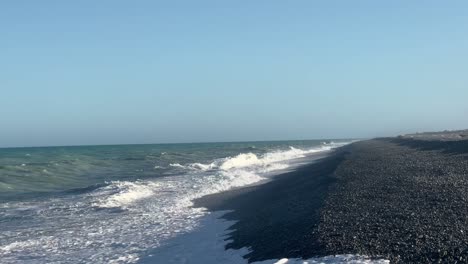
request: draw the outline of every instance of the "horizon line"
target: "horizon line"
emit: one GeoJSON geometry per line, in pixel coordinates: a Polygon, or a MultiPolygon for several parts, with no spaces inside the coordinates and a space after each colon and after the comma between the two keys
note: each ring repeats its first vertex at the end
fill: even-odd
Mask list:
{"type": "Polygon", "coordinates": [[[314,139],[286,139],[264,140],[252,140],[240,141],[242,140],[236,141],[205,141],[183,142],[179,142],[157,143],[127,143],[105,144],[88,144],[66,145],[54,145],[32,146],[18,146],[4,147],[0,146],[0,149],[9,149],[32,148],[48,148],[71,147],[81,147],[104,146],[123,146],[146,145],[166,145],[189,144],[204,144],[227,143],[240,143],[263,142],[268,142],[291,141],[301,141],[324,140],[361,140],[367,138],[316,138],[314,139]]]}

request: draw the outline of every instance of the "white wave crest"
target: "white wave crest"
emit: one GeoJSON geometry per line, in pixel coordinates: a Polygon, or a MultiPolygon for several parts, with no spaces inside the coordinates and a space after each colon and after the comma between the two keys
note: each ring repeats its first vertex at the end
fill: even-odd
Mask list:
{"type": "Polygon", "coordinates": [[[214,175],[208,178],[207,179],[209,188],[204,188],[202,192],[197,193],[197,197],[200,197],[204,195],[225,191],[230,189],[244,186],[252,184],[260,181],[265,179],[265,178],[252,171],[237,169],[239,170],[234,170],[227,172],[222,172],[218,175],[214,175]]]}
{"type": "Polygon", "coordinates": [[[189,165],[190,168],[204,171],[216,169],[217,167],[218,166],[214,163],[208,164],[197,163],[193,163],[189,165]]]}
{"type": "Polygon", "coordinates": [[[254,165],[258,165],[263,163],[264,162],[255,155],[256,154],[250,153],[242,153],[232,158],[228,158],[226,161],[221,164],[220,169],[224,170],[228,170],[234,168],[240,168],[254,165]]]}
{"type": "Polygon", "coordinates": [[[105,199],[100,199],[92,205],[101,208],[114,208],[116,207],[125,208],[136,201],[152,196],[154,194],[153,190],[157,187],[157,183],[149,182],[143,182],[113,181],[108,186],[104,187],[100,190],[102,193],[107,194],[105,199]]]}
{"type": "Polygon", "coordinates": [[[270,152],[265,154],[259,159],[255,154],[251,153],[243,153],[231,158],[229,158],[219,167],[224,170],[228,170],[234,168],[241,168],[255,165],[258,166],[267,166],[271,164],[289,160],[293,159],[302,158],[309,154],[331,150],[333,148],[330,146],[323,146],[307,150],[303,150],[292,147],[288,150],[284,151],[278,151],[270,152]]]}
{"type": "Polygon", "coordinates": [[[182,165],[178,163],[173,163],[169,165],[169,166],[182,169],[189,170],[206,171],[215,169],[218,167],[216,163],[207,164],[199,163],[191,163],[187,165],[182,165]]]}
{"type": "Polygon", "coordinates": [[[172,163],[168,166],[179,168],[185,169],[187,167],[185,166],[184,166],[178,163],[172,163]]]}
{"type": "Polygon", "coordinates": [[[222,159],[216,160],[209,164],[196,163],[192,163],[185,166],[177,163],[175,164],[170,164],[170,166],[185,169],[192,170],[205,171],[218,169],[226,171],[243,168],[254,167],[259,171],[264,172],[268,172],[276,170],[284,169],[288,167],[287,161],[294,159],[303,158],[310,154],[327,151],[341,145],[335,145],[330,144],[304,150],[291,147],[287,150],[269,152],[259,156],[251,152],[245,153],[241,153],[235,156],[222,159]]]}

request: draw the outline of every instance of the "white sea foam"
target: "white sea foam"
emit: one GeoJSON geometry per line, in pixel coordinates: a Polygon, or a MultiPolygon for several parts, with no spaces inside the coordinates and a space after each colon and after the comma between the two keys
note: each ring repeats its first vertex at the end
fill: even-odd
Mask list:
{"type": "Polygon", "coordinates": [[[255,154],[251,153],[242,153],[232,158],[228,158],[226,161],[221,164],[220,168],[223,170],[228,170],[234,168],[240,168],[255,165],[259,165],[263,163],[255,154]]]}
{"type": "Polygon", "coordinates": [[[185,166],[180,164],[171,164],[169,166],[187,169],[196,169],[204,171],[216,169],[220,169],[226,171],[233,169],[252,167],[256,167],[256,169],[265,172],[288,168],[287,161],[294,159],[302,158],[314,153],[328,151],[334,148],[343,145],[334,143],[312,148],[307,150],[303,150],[292,147],[287,150],[269,152],[262,155],[260,157],[255,154],[250,152],[246,153],[241,153],[235,156],[217,160],[209,164],[196,163],[192,163],[185,166]],[[287,163],[278,164],[285,161],[287,163]]]}
{"type": "Polygon", "coordinates": [[[185,169],[187,167],[185,166],[184,166],[178,163],[172,163],[168,166],[179,168],[185,169]]]}
{"type": "Polygon", "coordinates": [[[100,190],[106,198],[93,203],[93,206],[104,208],[110,208],[117,207],[126,208],[130,204],[141,199],[149,197],[153,194],[153,190],[158,187],[158,183],[137,181],[138,182],[118,181],[113,181],[107,186],[101,189],[100,190]]]}
{"type": "Polygon", "coordinates": [[[128,263],[136,263],[139,259],[139,258],[137,254],[132,254],[125,256],[121,256],[115,259],[111,259],[109,262],[109,264],[113,264],[128,263]]]}
{"type": "Polygon", "coordinates": [[[39,243],[38,241],[34,240],[27,240],[25,241],[16,241],[6,245],[2,246],[0,246],[0,251],[3,251],[3,253],[8,253],[14,251],[23,250],[28,248],[29,247],[37,246],[39,243]]]}
{"type": "Polygon", "coordinates": [[[204,171],[216,169],[217,167],[215,163],[206,164],[198,163],[191,163],[193,164],[189,164],[189,168],[196,169],[204,171]]]}

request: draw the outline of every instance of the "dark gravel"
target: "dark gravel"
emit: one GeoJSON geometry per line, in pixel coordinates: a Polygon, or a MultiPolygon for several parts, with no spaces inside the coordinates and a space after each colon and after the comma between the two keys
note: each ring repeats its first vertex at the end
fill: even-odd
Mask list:
{"type": "Polygon", "coordinates": [[[253,261],[284,257],[311,257],[338,254],[359,254],[390,259],[392,263],[468,263],[468,141],[423,140],[402,137],[362,141],[349,145],[323,161],[282,176],[266,184],[207,197],[197,202],[199,206],[207,207],[212,210],[235,210],[224,217],[239,221],[232,228],[230,248],[250,247],[253,251],[245,257],[253,261]]]}
{"type": "MultiPolygon", "coordinates": [[[[456,144],[425,141],[394,139],[381,139],[360,142],[350,146],[350,153],[346,159],[338,168],[335,174],[338,180],[331,192],[321,213],[322,217],[319,227],[320,240],[330,254],[347,252],[364,254],[373,256],[380,255],[390,259],[392,263],[466,263],[468,259],[468,171],[467,147],[462,151],[456,144]]],[[[466,146],[467,141],[459,141],[457,145],[466,146]]]]}

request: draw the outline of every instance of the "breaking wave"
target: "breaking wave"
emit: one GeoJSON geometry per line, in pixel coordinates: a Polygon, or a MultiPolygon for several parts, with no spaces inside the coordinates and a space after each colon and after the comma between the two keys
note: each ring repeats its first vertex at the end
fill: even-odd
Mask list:
{"type": "MultiPolygon", "coordinates": [[[[235,156],[218,159],[208,164],[198,163],[191,163],[184,165],[177,163],[172,163],[168,166],[183,171],[189,175],[183,178],[197,191],[193,193],[189,191],[186,193],[185,204],[190,205],[191,200],[205,195],[225,191],[234,188],[252,184],[261,181],[265,179],[265,174],[286,169],[290,167],[290,161],[294,159],[303,158],[313,153],[324,152],[343,145],[332,143],[305,150],[292,147],[286,150],[279,150],[258,155],[250,152],[246,153],[241,153],[235,156]]],[[[93,195],[96,196],[96,201],[91,205],[101,208],[115,208],[128,209],[131,204],[168,191],[167,182],[141,181],[113,181],[108,183],[108,185],[97,190],[93,195]]],[[[174,184],[180,185],[184,180],[180,179],[179,183],[174,184]]]]}
{"type": "Polygon", "coordinates": [[[293,159],[303,158],[310,154],[327,151],[343,145],[343,143],[337,144],[336,142],[331,144],[325,144],[319,147],[306,150],[290,147],[288,150],[269,152],[259,156],[251,152],[245,153],[241,153],[235,156],[216,160],[209,164],[197,163],[190,163],[186,165],[182,165],[178,163],[173,163],[169,165],[172,167],[189,170],[193,170],[206,171],[219,169],[220,170],[228,171],[234,169],[252,167],[263,168],[263,172],[272,171],[289,167],[286,163],[293,159]]]}
{"type": "Polygon", "coordinates": [[[107,198],[103,200],[99,200],[92,205],[94,206],[104,208],[111,208],[118,207],[125,208],[132,203],[137,201],[151,196],[155,193],[152,192],[158,187],[158,184],[153,182],[145,182],[139,181],[135,182],[123,181],[112,181],[109,185],[104,187],[99,190],[101,195],[107,197],[107,198]]]}

